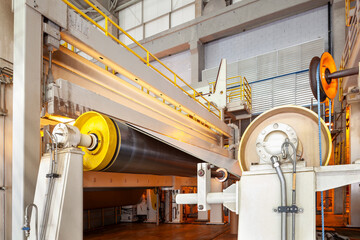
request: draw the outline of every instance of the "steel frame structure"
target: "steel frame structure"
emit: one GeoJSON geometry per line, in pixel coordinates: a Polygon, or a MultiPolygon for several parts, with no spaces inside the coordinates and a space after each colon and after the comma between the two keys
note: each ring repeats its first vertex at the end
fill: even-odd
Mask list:
{"type": "MultiPolygon", "coordinates": [[[[143,81],[148,87],[165,94],[179,104],[178,108],[186,109],[192,117],[177,113],[175,109],[157,104],[147,96],[143,96],[126,82],[114,81],[114,77],[103,71],[99,71],[93,76],[88,75],[92,65],[82,60],[62,47],[55,56],[54,62],[61,66],[57,68],[58,73],[72,78],[68,80],[98,94],[102,97],[111,98],[114,109],[95,109],[106,113],[117,112],[116,107],[121,106],[131,112],[126,119],[132,124],[150,131],[159,124],[167,127],[157,127],[155,132],[160,136],[171,139],[173,145],[179,144],[179,148],[187,152],[195,151],[204,159],[210,158],[213,165],[221,165],[225,163],[233,174],[240,175],[241,173],[236,160],[227,157],[228,153],[220,146],[223,137],[231,137],[231,128],[218,118],[210,111],[196,103],[175,86],[165,81],[155,72],[126,51],[68,8],[64,2],[59,0],[14,0],[15,35],[14,46],[14,88],[13,153],[12,224],[12,239],[24,239],[24,235],[21,229],[24,223],[24,211],[26,206],[33,202],[41,151],[40,132],[41,88],[44,60],[47,56],[44,52],[43,43],[44,20],[50,20],[63,30],[61,35],[63,39],[90,55],[99,59],[106,65],[127,77],[143,81]],[[93,79],[103,78],[102,85],[94,84],[93,79]],[[195,121],[189,122],[190,118],[201,119],[199,124],[195,121]],[[135,101],[138,97],[145,107],[135,101]],[[143,103],[149,103],[150,107],[143,103]]],[[[117,118],[122,119],[121,114],[117,113],[117,118]]]]}

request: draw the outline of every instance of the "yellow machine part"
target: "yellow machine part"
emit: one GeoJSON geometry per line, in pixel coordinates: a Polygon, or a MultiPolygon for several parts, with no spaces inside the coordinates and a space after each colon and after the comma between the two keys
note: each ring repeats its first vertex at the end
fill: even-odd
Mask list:
{"type": "Polygon", "coordinates": [[[330,74],[331,73],[336,72],[336,65],[330,53],[326,52],[324,52],[321,57],[320,64],[320,73],[321,83],[324,91],[328,98],[333,99],[335,98],[337,93],[338,87],[338,79],[332,79],[329,84],[326,79],[326,70],[328,70],[330,74]]]}
{"type": "Polygon", "coordinates": [[[112,120],[108,117],[99,113],[92,111],[83,114],[76,120],[74,125],[79,129],[82,134],[96,134],[98,141],[98,145],[94,150],[90,151],[85,147],[81,147],[85,154],[83,158],[83,163],[84,171],[99,171],[105,168],[111,161],[116,153],[119,139],[117,133],[117,127],[112,120]]]}

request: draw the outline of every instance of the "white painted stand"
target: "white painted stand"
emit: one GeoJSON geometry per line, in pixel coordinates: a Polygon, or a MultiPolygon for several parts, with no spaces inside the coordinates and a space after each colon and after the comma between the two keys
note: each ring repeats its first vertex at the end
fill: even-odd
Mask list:
{"type": "MultiPolygon", "coordinates": [[[[260,239],[273,240],[277,240],[281,238],[281,215],[275,210],[281,205],[279,180],[275,170],[270,168],[243,172],[242,179],[221,192],[208,192],[206,195],[206,203],[210,205],[221,203],[230,210],[239,214],[239,222],[238,239],[258,240],[260,239]]],[[[319,167],[301,167],[297,169],[296,198],[296,205],[304,211],[295,215],[295,235],[296,239],[316,240],[316,220],[315,197],[317,191],[323,191],[351,184],[360,182],[360,164],[350,164],[348,165],[342,165],[319,167]]],[[[179,194],[176,199],[177,204],[200,204],[199,197],[199,192],[205,193],[199,189],[200,185],[198,187],[198,194],[179,194]]],[[[288,205],[291,206],[292,170],[285,167],[283,170],[286,181],[288,205]]],[[[288,240],[291,236],[291,215],[288,213],[288,240]]]]}
{"type": "MultiPolygon", "coordinates": [[[[67,148],[58,151],[58,160],[56,173],[60,174],[60,177],[55,179],[52,199],[50,205],[49,217],[46,232],[45,239],[54,240],[69,240],[67,239],[79,240],[83,240],[83,153],[80,148],[67,148]]],[[[48,183],[49,179],[45,177],[49,172],[50,158],[50,154],[45,154],[42,158],[40,163],[34,200],[34,204],[37,205],[39,212],[38,216],[39,234],[39,240],[40,238],[40,232],[44,209],[48,183]]],[[[31,222],[31,229],[30,240],[36,240],[35,229],[35,211],[32,211],[31,222]]]]}

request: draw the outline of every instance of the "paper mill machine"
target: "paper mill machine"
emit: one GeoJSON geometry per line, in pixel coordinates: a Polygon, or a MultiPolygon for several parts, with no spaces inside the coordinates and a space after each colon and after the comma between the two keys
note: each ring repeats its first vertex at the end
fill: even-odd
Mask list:
{"type": "MultiPolygon", "coordinates": [[[[31,88],[22,86],[27,90],[31,90],[34,99],[38,96],[43,100],[39,103],[30,99],[24,102],[28,109],[26,118],[14,114],[15,124],[36,125],[38,118],[36,108],[41,109],[42,121],[48,122],[54,119],[76,119],[74,126],[66,124],[58,124],[53,131],[44,127],[44,138],[49,138],[48,150],[41,158],[39,172],[35,178],[38,161],[34,149],[39,149],[35,138],[40,137],[33,127],[23,129],[25,138],[20,138],[15,129],[14,136],[17,140],[17,145],[26,144],[26,150],[32,153],[25,157],[20,155],[21,151],[14,151],[14,159],[18,160],[17,165],[34,163],[32,170],[18,178],[14,178],[13,197],[21,201],[13,203],[13,212],[12,235],[14,239],[21,239],[25,236],[35,239],[82,239],[83,230],[83,171],[108,172],[186,176],[196,176],[197,163],[207,164],[211,175],[223,180],[230,174],[237,178],[242,174],[234,154],[234,147],[230,151],[224,148],[225,143],[235,146],[238,141],[238,130],[236,126],[228,125],[223,121],[225,111],[206,99],[130,36],[144,52],[139,54],[113,38],[113,32],[94,23],[84,14],[68,1],[51,0],[15,6],[15,18],[27,17],[31,19],[16,22],[25,24],[27,29],[33,29],[32,33],[34,45],[26,49],[27,56],[31,55],[32,72],[35,78],[42,79],[37,70],[44,71],[43,86],[32,83],[31,88]],[[152,61],[159,62],[165,69],[156,68],[152,61]],[[189,90],[185,91],[182,85],[188,85],[189,90]],[[34,89],[42,89],[42,95],[34,89]],[[27,14],[19,14],[23,10],[27,14]],[[32,193],[36,185],[35,195],[32,193]],[[33,133],[27,135],[27,130],[33,133]]],[[[223,86],[226,79],[226,61],[219,70],[218,82],[223,86]]],[[[216,93],[226,99],[226,90],[219,87],[216,93]]],[[[108,26],[119,27],[106,17],[108,26]]],[[[101,11],[89,1],[85,1],[96,11],[101,11]]],[[[22,169],[20,167],[14,170],[14,176],[22,169]]],[[[20,88],[20,80],[13,87],[20,88]]],[[[15,45],[24,44],[19,41],[15,45]]],[[[21,68],[14,71],[21,72],[21,68]]]]}
{"type": "MultiPolygon", "coordinates": [[[[123,31],[104,14],[106,27],[99,25],[66,0],[39,0],[14,4],[16,28],[23,30],[13,43],[18,52],[14,57],[15,68],[19,81],[14,82],[14,89],[22,89],[14,92],[14,99],[18,99],[18,107],[27,111],[14,112],[14,142],[18,149],[14,149],[13,157],[17,167],[14,171],[12,239],[23,239],[24,234],[32,239],[82,239],[83,170],[190,176],[197,176],[198,190],[196,194],[177,195],[178,204],[197,204],[198,211],[208,211],[213,204],[222,204],[239,215],[239,239],[286,239],[294,236],[299,239],[315,239],[315,192],[324,190],[360,181],[360,166],[356,164],[337,166],[320,166],[327,164],[331,150],[331,138],[326,126],[310,111],[301,107],[287,106],[268,111],[253,121],[243,136],[236,154],[223,148],[225,141],[236,149],[238,128],[224,123],[224,110],[207,100],[189,86],[190,90],[184,92],[180,84],[183,80],[129,35],[122,32],[136,44],[136,50],[131,49],[114,37],[114,32],[123,31]],[[42,156],[37,177],[36,171],[40,157],[39,132],[33,127],[40,125],[38,109],[42,109],[42,117],[47,118],[63,116],[76,119],[74,126],[59,123],[52,132],[43,133],[50,137],[49,152],[42,156]],[[221,179],[229,173],[242,179],[221,192],[211,192],[210,179],[212,175],[221,179]],[[154,66],[151,61],[156,61],[165,69],[165,73],[154,66]],[[44,68],[47,76],[42,81],[28,81],[41,78],[44,68]],[[32,215],[28,215],[28,209],[33,208],[32,215]],[[318,133],[322,143],[318,145],[318,133]]],[[[226,71],[220,68],[218,82],[223,84],[226,79],[226,71]]],[[[96,11],[101,12],[93,3],[85,0],[96,11]]],[[[332,80],[325,73],[326,67],[321,79],[332,80]]],[[[333,74],[335,70],[329,69],[329,74],[333,74]]],[[[319,72],[314,76],[319,79],[319,72]]]]}

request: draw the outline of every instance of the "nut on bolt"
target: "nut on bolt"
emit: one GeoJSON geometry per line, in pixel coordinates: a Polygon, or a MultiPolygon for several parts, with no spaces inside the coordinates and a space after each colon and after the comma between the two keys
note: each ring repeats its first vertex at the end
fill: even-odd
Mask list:
{"type": "MultiPolygon", "coordinates": [[[[205,175],[205,171],[202,169],[201,168],[198,172],[198,175],[201,177],[205,175]]],[[[200,206],[199,205],[199,207],[200,207],[200,206]]]]}
{"type": "Polygon", "coordinates": [[[199,205],[198,208],[199,210],[203,210],[204,206],[203,208],[203,205],[199,205]]]}

